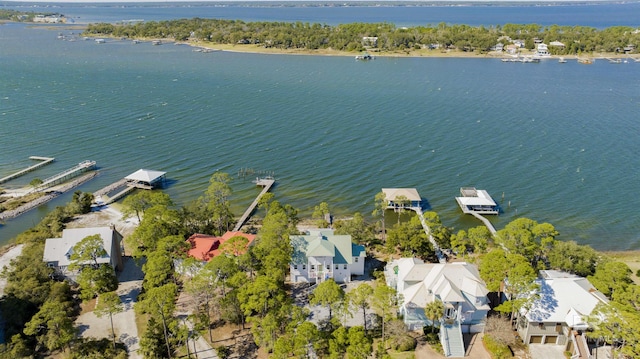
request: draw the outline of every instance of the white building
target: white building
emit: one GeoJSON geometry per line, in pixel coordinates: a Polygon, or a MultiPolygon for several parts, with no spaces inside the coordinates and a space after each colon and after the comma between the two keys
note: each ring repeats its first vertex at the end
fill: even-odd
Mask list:
{"type": "Polygon", "coordinates": [[[335,235],[331,229],[308,230],[308,235],[291,236],[290,240],[293,248],[292,261],[290,265],[290,277],[292,282],[309,282],[318,283],[330,278],[337,282],[350,282],[351,276],[364,274],[364,264],[366,255],[364,246],[353,244],[350,235],[335,235]]]}
{"type": "Polygon", "coordinates": [[[538,43],[536,49],[534,56],[542,57],[546,57],[550,56],[550,53],[549,53],[547,44],[543,43],[538,43]]]}
{"type": "Polygon", "coordinates": [[[410,330],[417,330],[426,325],[433,325],[432,319],[426,317],[424,309],[429,302],[438,301],[443,303],[445,310],[439,323],[434,323],[440,326],[440,338],[446,355],[451,357],[464,356],[465,350],[462,338],[462,333],[475,333],[483,331],[487,313],[490,309],[487,296],[488,291],[475,265],[462,262],[454,263],[425,263],[421,260],[416,258],[401,258],[388,264],[384,271],[387,283],[390,287],[395,288],[403,300],[401,304],[400,311],[405,323],[410,330]]]}
{"type": "Polygon", "coordinates": [[[585,278],[555,270],[542,270],[537,282],[540,286],[538,293],[539,297],[532,305],[529,310],[523,309],[517,325],[518,333],[525,343],[534,343],[560,345],[565,346],[565,350],[572,352],[584,352],[587,343],[581,333],[589,328],[587,319],[598,303],[608,303],[607,298],[600,292],[585,278]]]}

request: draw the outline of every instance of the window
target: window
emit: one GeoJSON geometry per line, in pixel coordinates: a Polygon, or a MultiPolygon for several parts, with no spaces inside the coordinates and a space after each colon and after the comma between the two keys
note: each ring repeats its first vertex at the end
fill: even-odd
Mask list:
{"type": "Polygon", "coordinates": [[[295,265],[293,266],[295,271],[296,270],[298,269],[298,265],[295,265]]]}
{"type": "Polygon", "coordinates": [[[335,270],[338,270],[339,269],[339,265],[337,263],[335,266],[335,270]]]}
{"type": "Polygon", "coordinates": [[[358,263],[359,258],[358,257],[354,257],[354,262],[357,263],[358,263]]]}
{"type": "Polygon", "coordinates": [[[544,323],[540,322],[539,324],[538,322],[538,328],[540,329],[544,329],[544,323]]]}
{"type": "Polygon", "coordinates": [[[312,264],[310,267],[311,270],[314,270],[315,268],[314,264],[313,266],[312,264]]]}
{"type": "Polygon", "coordinates": [[[347,268],[347,264],[344,264],[344,270],[348,269],[347,268]]]}
{"type": "Polygon", "coordinates": [[[306,270],[306,265],[303,264],[302,266],[302,270],[306,270]]]}
{"type": "Polygon", "coordinates": [[[329,270],[330,269],[330,265],[326,265],[326,269],[329,270]]]}

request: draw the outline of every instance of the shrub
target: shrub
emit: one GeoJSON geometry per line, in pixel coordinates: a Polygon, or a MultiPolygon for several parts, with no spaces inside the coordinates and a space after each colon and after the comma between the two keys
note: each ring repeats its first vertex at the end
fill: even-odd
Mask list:
{"type": "Polygon", "coordinates": [[[404,335],[393,338],[392,347],[395,350],[401,352],[414,350],[415,349],[417,345],[417,340],[412,337],[408,335],[404,335]]]}
{"type": "Polygon", "coordinates": [[[231,351],[228,347],[224,346],[220,346],[216,348],[216,351],[218,358],[222,359],[226,359],[230,356],[231,352],[231,351]]]}
{"type": "Polygon", "coordinates": [[[486,334],[483,338],[483,342],[487,351],[491,354],[492,358],[497,359],[512,358],[513,354],[508,346],[500,343],[490,336],[486,334]]]}

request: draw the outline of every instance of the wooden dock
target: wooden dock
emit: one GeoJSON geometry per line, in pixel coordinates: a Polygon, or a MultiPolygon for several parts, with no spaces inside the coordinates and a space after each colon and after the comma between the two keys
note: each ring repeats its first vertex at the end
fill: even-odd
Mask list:
{"type": "Polygon", "coordinates": [[[495,236],[497,232],[495,228],[489,220],[480,214],[473,212],[468,213],[470,214],[482,221],[484,224],[486,226],[493,236],[495,236]]]}
{"type": "Polygon", "coordinates": [[[0,184],[7,182],[11,180],[19,177],[27,173],[35,170],[53,162],[56,159],[54,158],[35,156],[31,156],[29,159],[38,161],[42,161],[31,166],[7,176],[0,179],[0,184]]]}
{"type": "Polygon", "coordinates": [[[138,187],[131,185],[127,185],[126,188],[121,191],[110,197],[107,197],[106,201],[104,201],[104,204],[107,205],[117,201],[118,200],[124,197],[128,194],[136,189],[138,187]]]}
{"type": "Polygon", "coordinates": [[[265,178],[257,178],[254,182],[257,186],[264,187],[260,193],[244,213],[240,219],[237,223],[233,231],[239,231],[244,224],[246,222],[257,206],[259,201],[263,195],[269,191],[275,183],[275,179],[271,177],[265,178]]]}
{"type": "Polygon", "coordinates": [[[44,180],[34,191],[41,191],[48,188],[52,186],[63,182],[69,179],[77,176],[82,173],[95,168],[96,162],[92,161],[86,160],[71,168],[59,173],[44,180]]]}
{"type": "Polygon", "coordinates": [[[94,192],[94,197],[105,195],[112,191],[116,189],[124,186],[127,182],[127,180],[123,178],[124,179],[122,179],[103,188],[99,190],[94,192]]]}
{"type": "Polygon", "coordinates": [[[446,263],[446,257],[440,247],[435,240],[431,232],[430,227],[428,227],[421,208],[419,207],[411,207],[410,209],[416,212],[421,222],[423,228],[431,243],[434,248],[436,255],[438,259],[439,263],[446,263]]]}

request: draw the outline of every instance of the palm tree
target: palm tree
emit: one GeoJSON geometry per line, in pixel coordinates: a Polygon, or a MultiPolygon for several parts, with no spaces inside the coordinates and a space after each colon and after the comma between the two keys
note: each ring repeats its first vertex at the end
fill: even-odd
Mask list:
{"type": "Polygon", "coordinates": [[[432,334],[435,330],[436,322],[441,319],[444,313],[444,306],[442,302],[438,300],[434,300],[426,305],[424,310],[426,317],[432,321],[432,334]]]}

